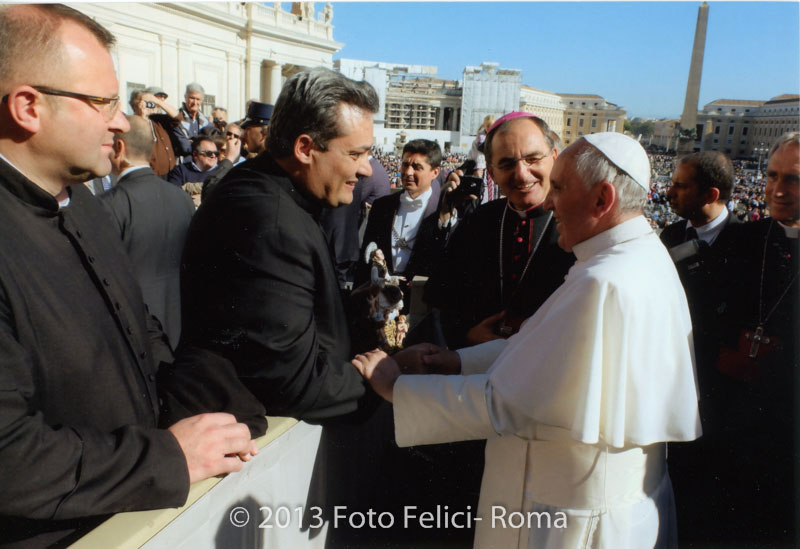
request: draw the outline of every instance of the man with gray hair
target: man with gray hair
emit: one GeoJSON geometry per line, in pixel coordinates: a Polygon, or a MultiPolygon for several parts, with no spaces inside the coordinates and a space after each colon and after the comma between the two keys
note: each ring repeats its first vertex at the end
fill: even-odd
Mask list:
{"type": "Polygon", "coordinates": [[[176,156],[186,157],[192,154],[191,140],[199,135],[202,129],[209,125],[210,121],[201,111],[204,95],[204,88],[198,83],[192,83],[187,84],[184,98],[184,102],[179,111],[179,123],[172,128],[173,144],[176,156]]]}
{"type": "Polygon", "coordinates": [[[563,284],[513,336],[455,352],[424,345],[396,354],[397,361],[376,350],[352,361],[382,397],[393,401],[396,438],[400,446],[487,438],[486,461],[476,531],[475,546],[564,548],[586,546],[614,549],[676,546],[673,501],[665,460],[666,441],[695,439],[700,433],[692,354],[690,317],[682,288],[672,262],[642,213],[649,185],[650,168],[646,153],[636,141],[619,133],[599,133],[583,137],[559,155],[552,172],[545,207],[553,211],[559,233],[558,244],[578,258],[563,284]],[[406,371],[432,371],[459,375],[402,375],[398,361],[406,371]],[[660,353],[652,353],[652,343],[659,343],[660,353]]]}
{"type": "Polygon", "coordinates": [[[181,108],[181,113],[182,117],[181,124],[190,138],[198,135],[202,129],[211,123],[201,110],[205,92],[203,87],[198,83],[192,83],[187,84],[184,99],[184,103],[181,108]]]}
{"type": "Polygon", "coordinates": [[[266,407],[268,414],[318,420],[354,412],[365,393],[365,384],[350,364],[348,327],[329,247],[318,222],[322,208],[350,204],[358,176],[370,176],[369,152],[373,142],[373,114],[379,107],[376,91],[366,82],[356,82],[325,68],[302,70],[287,81],[275,105],[268,131],[269,148],[258,156],[235,167],[205,196],[190,228],[184,252],[182,276],[183,340],[220,353],[234,363],[241,379],[266,407]]]}

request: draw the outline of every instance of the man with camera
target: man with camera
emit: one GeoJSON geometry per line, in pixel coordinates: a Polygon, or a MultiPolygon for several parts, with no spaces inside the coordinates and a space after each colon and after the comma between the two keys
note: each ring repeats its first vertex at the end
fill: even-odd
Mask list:
{"type": "MultiPolygon", "coordinates": [[[[557,245],[558,234],[551,214],[541,207],[550,186],[550,172],[557,156],[552,134],[545,121],[529,113],[513,112],[498,119],[489,129],[484,145],[488,172],[506,198],[492,201],[477,208],[475,212],[459,222],[447,245],[445,255],[425,287],[425,301],[441,310],[442,329],[449,348],[456,348],[508,336],[517,331],[522,321],[533,313],[561,283],[574,259],[573,254],[562,251],[557,245]]],[[[451,186],[443,204],[458,192],[475,195],[476,189],[458,191],[462,184],[472,183],[462,178],[461,184],[451,186]]],[[[450,215],[445,206],[440,216],[441,223],[446,223],[450,215]]]]}
{"type": "Polygon", "coordinates": [[[149,121],[154,142],[152,154],[150,158],[150,166],[158,177],[166,178],[167,174],[176,166],[176,156],[171,137],[173,129],[179,122],[179,110],[165,101],[167,97],[160,88],[151,90],[150,88],[143,90],[134,90],[131,94],[129,103],[134,115],[141,116],[149,121]],[[152,91],[162,91],[162,93],[152,93],[152,91]]]}

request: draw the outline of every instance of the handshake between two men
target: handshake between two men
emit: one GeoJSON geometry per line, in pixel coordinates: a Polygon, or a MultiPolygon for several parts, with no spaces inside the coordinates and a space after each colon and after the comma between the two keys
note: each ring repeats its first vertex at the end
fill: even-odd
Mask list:
{"type": "Polygon", "coordinates": [[[389,402],[393,402],[393,391],[396,380],[400,375],[427,374],[453,375],[461,373],[461,360],[458,353],[429,343],[422,343],[407,348],[391,356],[379,349],[356,355],[351,362],[370,384],[377,394],[389,402]]]}

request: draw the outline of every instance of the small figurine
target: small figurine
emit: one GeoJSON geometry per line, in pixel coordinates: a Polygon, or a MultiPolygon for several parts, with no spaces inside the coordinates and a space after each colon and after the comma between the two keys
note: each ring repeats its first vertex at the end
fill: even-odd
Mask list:
{"type": "Polygon", "coordinates": [[[403,347],[404,339],[408,331],[409,327],[408,321],[406,315],[399,315],[396,320],[395,347],[399,349],[403,347]]]}
{"type": "Polygon", "coordinates": [[[405,278],[401,276],[393,276],[388,274],[388,268],[385,257],[382,250],[378,248],[376,243],[370,242],[367,247],[365,253],[365,260],[371,267],[370,284],[383,287],[387,284],[397,286],[401,281],[405,281],[405,278]]]}
{"type": "Polygon", "coordinates": [[[351,335],[351,351],[356,354],[379,348],[387,352],[396,351],[396,319],[403,306],[402,292],[397,286],[391,285],[382,286],[365,284],[352,291],[350,298],[350,304],[352,324],[351,335]]]}

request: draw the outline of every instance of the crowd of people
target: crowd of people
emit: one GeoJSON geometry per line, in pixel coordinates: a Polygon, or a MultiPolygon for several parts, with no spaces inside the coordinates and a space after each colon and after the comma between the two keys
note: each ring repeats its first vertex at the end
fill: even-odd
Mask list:
{"type": "MultiPolygon", "coordinates": [[[[765,217],[769,216],[765,195],[765,179],[759,171],[756,163],[744,160],[733,160],[732,164],[735,171],[735,183],[729,200],[726,205],[729,211],[743,221],[756,221],[765,217]]],[[[645,208],[645,215],[649,220],[652,227],[660,229],[681,219],[670,207],[666,194],[672,182],[670,177],[674,171],[676,158],[674,154],[648,154],[651,162],[652,170],[651,188],[645,208]]]]}
{"type": "Polygon", "coordinates": [[[586,135],[564,149],[543,118],[517,111],[484,122],[476,148],[482,159],[443,153],[437,142],[416,138],[391,155],[374,149],[373,115],[381,108],[374,87],[321,67],[300,70],[287,79],[274,105],[251,101],[243,120],[230,122],[223,107],[202,115],[203,87],[189,83],[179,109],[156,87],[130,97],[131,114],[122,113],[112,55],[113,35],[96,21],[65,5],[32,4],[0,6],[0,487],[0,545],[35,547],[66,545],[114,513],[181,506],[193,482],[242,470],[259,453],[254,440],[267,430],[266,416],[286,416],[323,425],[311,499],[320,507],[330,547],[448,545],[473,537],[477,547],[611,547],[796,546],[798,337],[800,196],[800,134],[785,134],[771,148],[764,178],[717,152],[648,156],[637,140],[613,131],[586,135]],[[465,528],[430,528],[400,520],[391,528],[332,527],[335,510],[388,512],[398,519],[410,505],[428,513],[444,507],[482,517],[465,528]],[[497,512],[529,519],[497,524],[497,512]]]}
{"type": "MultiPolygon", "coordinates": [[[[374,147],[371,153],[373,157],[377,160],[389,175],[391,188],[396,189],[400,189],[400,184],[401,174],[400,170],[401,166],[401,158],[392,152],[384,152],[374,147]]],[[[462,153],[449,153],[443,158],[441,166],[442,171],[446,174],[462,164],[466,158],[466,154],[462,153]]]]}

